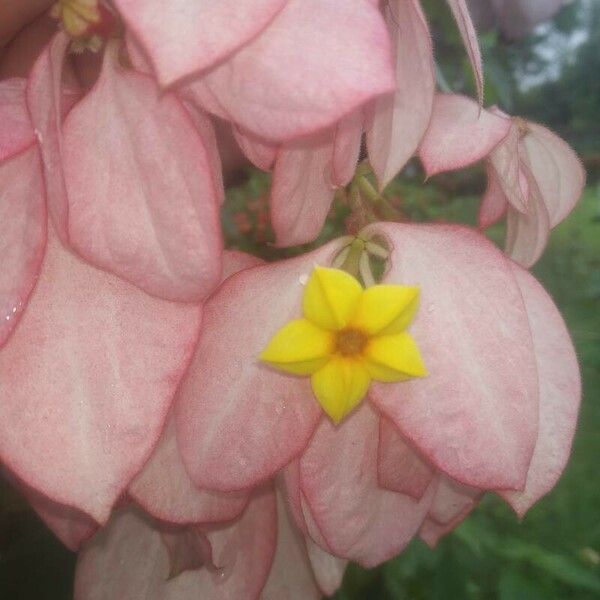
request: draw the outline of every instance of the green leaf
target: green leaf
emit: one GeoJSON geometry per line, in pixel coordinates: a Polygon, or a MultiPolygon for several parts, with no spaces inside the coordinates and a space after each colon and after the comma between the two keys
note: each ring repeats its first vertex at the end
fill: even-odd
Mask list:
{"type": "Polygon", "coordinates": [[[553,600],[548,597],[548,592],[541,583],[542,582],[527,577],[515,569],[510,569],[502,573],[499,583],[498,594],[499,600],[553,600]]]}
{"type": "Polygon", "coordinates": [[[587,590],[600,593],[600,576],[596,573],[586,568],[567,556],[541,551],[531,557],[531,562],[548,574],[568,585],[587,590]]]}

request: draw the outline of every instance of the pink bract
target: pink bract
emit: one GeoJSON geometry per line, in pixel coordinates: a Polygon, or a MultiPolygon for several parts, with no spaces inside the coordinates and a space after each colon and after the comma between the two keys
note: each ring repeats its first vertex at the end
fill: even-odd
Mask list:
{"type": "Polygon", "coordinates": [[[391,39],[395,42],[396,78],[396,88],[393,94],[388,94],[377,99],[371,109],[372,113],[366,136],[369,159],[382,190],[413,155],[427,128],[431,115],[435,84],[432,43],[427,23],[418,0],[412,0],[408,2],[390,2],[385,12],[391,39]]]}
{"type": "Polygon", "coordinates": [[[357,164],[362,130],[362,115],[353,113],[350,117],[340,122],[335,129],[295,142],[285,144],[277,151],[270,197],[272,223],[279,245],[285,246],[297,245],[311,241],[318,236],[331,206],[336,187],[346,185],[352,179],[357,164]]]}
{"type": "Polygon", "coordinates": [[[286,140],[313,133],[332,124],[372,98],[393,89],[393,73],[390,61],[390,46],[383,20],[376,7],[366,0],[289,0],[271,24],[257,37],[229,58],[189,83],[187,96],[208,111],[232,122],[255,135],[274,141],[286,140]]]}
{"type": "Polygon", "coordinates": [[[229,491],[247,488],[269,479],[305,447],[320,417],[320,410],[315,400],[310,397],[310,384],[306,379],[290,385],[289,377],[276,372],[259,363],[258,356],[272,334],[272,324],[276,321],[283,323],[297,314],[300,306],[303,277],[308,274],[307,261],[330,262],[340,246],[334,242],[321,248],[314,253],[297,258],[247,269],[230,277],[205,305],[202,333],[192,362],[180,390],[175,410],[179,445],[184,463],[194,483],[202,488],[229,491]]]}
{"type": "Polygon", "coordinates": [[[101,522],[107,519],[113,504],[145,462],[157,441],[180,378],[183,374],[198,334],[200,310],[197,306],[176,304],[150,297],[131,285],[90,266],[74,256],[51,234],[38,282],[18,328],[0,354],[0,413],[3,432],[0,438],[0,456],[13,472],[28,485],[57,502],[77,508],[101,522]]]}
{"type": "Polygon", "coordinates": [[[289,0],[228,0],[216,2],[209,0],[175,0],[166,4],[160,0],[116,0],[115,4],[128,27],[132,31],[151,58],[160,83],[165,85],[210,67],[253,39],[272,21],[289,0]]]}
{"type": "Polygon", "coordinates": [[[195,302],[208,295],[219,281],[221,246],[218,205],[222,196],[220,175],[213,155],[216,149],[209,123],[193,120],[181,101],[173,94],[161,94],[150,77],[125,69],[118,64],[119,45],[112,41],[106,50],[102,72],[94,87],[65,115],[61,75],[67,44],[67,38],[59,32],[39,58],[32,71],[28,88],[28,104],[36,127],[44,163],[50,215],[62,240],[88,261],[129,281],[151,294],[169,300],[195,302]]]}
{"type": "Polygon", "coordinates": [[[40,159],[35,142],[35,137],[25,103],[25,79],[11,79],[0,82],[0,120],[2,127],[0,134],[0,254],[2,261],[0,272],[0,347],[7,341],[23,312],[38,275],[46,242],[46,206],[40,159]]]}
{"type": "Polygon", "coordinates": [[[144,589],[146,598],[182,600],[201,598],[220,600],[246,598],[250,600],[278,600],[285,598],[292,600],[320,599],[323,591],[320,585],[333,593],[342,581],[337,559],[319,549],[307,550],[307,541],[294,527],[280,493],[269,486],[255,492],[243,514],[232,523],[208,527],[200,525],[176,528],[153,520],[132,508],[116,512],[109,524],[85,545],[78,562],[75,585],[75,600],[108,600],[114,598],[133,600],[139,597],[140,589],[144,589]]]}
{"type": "MultiPolygon", "coordinates": [[[[270,489],[256,493],[241,517],[230,524],[208,529],[198,528],[198,532],[205,535],[210,546],[212,562],[198,569],[187,570],[171,580],[172,565],[167,544],[163,540],[161,532],[177,535],[186,535],[186,529],[175,529],[155,522],[132,508],[115,513],[108,526],[89,542],[80,555],[76,574],[74,600],[96,600],[117,598],[127,600],[139,598],[140,588],[146,591],[145,598],[182,600],[198,598],[221,600],[244,598],[257,599],[269,573],[274,554],[277,537],[277,511],[275,495],[270,489]]],[[[194,546],[186,545],[179,548],[181,552],[195,552],[194,546]]],[[[193,557],[188,557],[187,564],[198,564],[193,557]]]]}
{"type": "Polygon", "coordinates": [[[498,109],[482,110],[471,100],[463,96],[441,94],[436,97],[431,124],[420,147],[419,153],[427,174],[431,175],[444,171],[458,169],[486,158],[488,175],[488,188],[482,202],[479,219],[481,227],[488,227],[507,213],[507,229],[506,252],[525,267],[533,266],[545,248],[550,229],[566,218],[580,197],[585,183],[585,173],[579,160],[571,148],[555,134],[541,125],[510,117],[498,109]]]}

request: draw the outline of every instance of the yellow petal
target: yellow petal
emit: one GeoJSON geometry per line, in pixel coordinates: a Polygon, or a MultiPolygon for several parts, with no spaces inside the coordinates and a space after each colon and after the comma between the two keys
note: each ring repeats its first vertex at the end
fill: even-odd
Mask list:
{"type": "Polygon", "coordinates": [[[279,369],[293,374],[304,375],[312,374],[327,362],[334,348],[335,343],[333,334],[317,327],[305,319],[290,321],[276,333],[260,356],[260,359],[279,369]]]}
{"type": "Polygon", "coordinates": [[[365,367],[359,360],[342,357],[336,355],[323,367],[314,373],[311,379],[313,391],[322,408],[335,423],[339,422],[357,406],[364,397],[370,384],[371,378],[365,367]]]}
{"type": "Polygon", "coordinates": [[[355,310],[363,289],[359,282],[349,274],[341,270],[316,266],[306,285],[303,301],[304,316],[319,327],[329,330],[340,330],[346,326],[355,310]]]}
{"type": "Polygon", "coordinates": [[[361,330],[370,335],[381,334],[394,334],[403,332],[413,319],[419,304],[419,287],[396,285],[377,285],[366,289],[360,298],[356,311],[351,320],[350,326],[361,330]]]}
{"type": "Polygon", "coordinates": [[[100,10],[98,6],[98,0],[59,0],[59,5],[63,5],[63,10],[69,10],[91,23],[97,23],[101,17],[100,10]]]}
{"type": "Polygon", "coordinates": [[[407,332],[398,334],[378,336],[370,339],[364,353],[364,363],[371,377],[376,380],[386,382],[400,381],[415,377],[424,377],[427,373],[418,348],[414,340],[407,332]]]}

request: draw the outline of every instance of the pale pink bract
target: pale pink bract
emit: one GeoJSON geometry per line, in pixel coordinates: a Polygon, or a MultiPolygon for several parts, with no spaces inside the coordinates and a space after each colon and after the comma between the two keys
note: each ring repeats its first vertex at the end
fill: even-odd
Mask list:
{"type": "Polygon", "coordinates": [[[488,187],[482,201],[479,217],[481,227],[487,227],[499,220],[507,213],[507,229],[506,252],[523,266],[530,267],[539,259],[546,245],[550,230],[567,217],[581,196],[585,182],[585,172],[576,154],[560,137],[541,125],[510,117],[498,109],[482,110],[471,99],[457,95],[441,94],[436,97],[432,121],[419,149],[419,154],[428,176],[444,171],[462,168],[486,158],[488,175],[488,187]]]}

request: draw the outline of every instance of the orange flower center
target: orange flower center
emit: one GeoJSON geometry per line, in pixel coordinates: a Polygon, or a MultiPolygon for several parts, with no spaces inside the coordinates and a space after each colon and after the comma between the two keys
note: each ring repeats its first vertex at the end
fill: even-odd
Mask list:
{"type": "Polygon", "coordinates": [[[337,333],[336,340],[336,350],[341,354],[345,356],[360,354],[364,349],[368,340],[367,336],[362,332],[356,329],[345,329],[337,333]]]}

